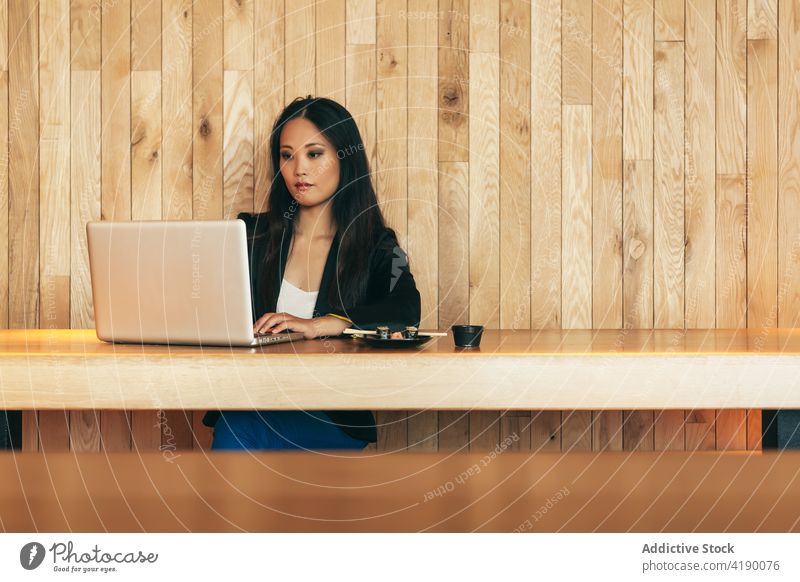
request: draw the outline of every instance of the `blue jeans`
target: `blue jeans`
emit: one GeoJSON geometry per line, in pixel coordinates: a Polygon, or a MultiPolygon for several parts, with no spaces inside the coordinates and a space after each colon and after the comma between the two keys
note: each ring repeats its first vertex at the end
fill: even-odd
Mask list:
{"type": "Polygon", "coordinates": [[[325,413],[320,411],[251,411],[224,411],[214,426],[212,450],[273,449],[301,449],[310,450],[333,449],[363,449],[368,442],[351,437],[331,421],[325,413]]]}

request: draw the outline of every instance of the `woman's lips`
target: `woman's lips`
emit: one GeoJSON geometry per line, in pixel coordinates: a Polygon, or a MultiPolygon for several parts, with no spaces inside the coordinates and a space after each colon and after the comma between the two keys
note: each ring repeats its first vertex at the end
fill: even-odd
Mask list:
{"type": "Polygon", "coordinates": [[[298,190],[302,192],[307,190],[313,186],[312,184],[304,183],[296,183],[295,186],[298,190]]]}

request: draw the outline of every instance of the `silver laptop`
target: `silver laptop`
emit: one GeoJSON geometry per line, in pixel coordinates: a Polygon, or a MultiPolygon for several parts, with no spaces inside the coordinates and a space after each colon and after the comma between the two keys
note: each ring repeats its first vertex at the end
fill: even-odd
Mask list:
{"type": "Polygon", "coordinates": [[[234,346],[253,346],[303,340],[303,333],[296,332],[254,334],[245,224],[240,220],[215,221],[180,221],[88,222],[87,227],[89,257],[96,331],[99,339],[110,342],[234,346]]]}

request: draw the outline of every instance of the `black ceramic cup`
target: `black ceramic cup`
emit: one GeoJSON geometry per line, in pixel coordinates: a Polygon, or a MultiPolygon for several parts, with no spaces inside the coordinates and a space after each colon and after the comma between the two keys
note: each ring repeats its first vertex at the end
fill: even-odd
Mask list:
{"type": "Polygon", "coordinates": [[[456,347],[479,347],[484,327],[480,325],[453,325],[451,329],[453,333],[454,340],[456,347]]]}

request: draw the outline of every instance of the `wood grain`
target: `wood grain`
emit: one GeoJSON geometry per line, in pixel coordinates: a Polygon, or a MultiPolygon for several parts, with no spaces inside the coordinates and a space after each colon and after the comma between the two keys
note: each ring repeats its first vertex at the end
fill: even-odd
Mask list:
{"type": "Polygon", "coordinates": [[[563,131],[562,198],[563,202],[562,227],[562,324],[565,329],[592,328],[592,189],[591,133],[592,129],[591,107],[583,105],[564,105],[562,125],[563,131]]]}
{"type": "Polygon", "coordinates": [[[537,160],[537,170],[531,173],[531,326],[535,328],[558,328],[561,324],[561,215],[561,84],[561,4],[559,0],[544,0],[532,4],[531,23],[532,39],[531,50],[531,127],[537,129],[531,133],[531,160],[537,160]]]}
{"type": "MultiPolygon", "coordinates": [[[[408,198],[408,242],[406,250],[421,298],[421,329],[438,327],[439,315],[438,272],[440,263],[437,252],[429,252],[431,241],[438,241],[439,233],[438,206],[439,182],[437,158],[437,82],[438,58],[437,49],[438,27],[435,19],[426,19],[417,26],[409,26],[408,31],[408,180],[409,187],[408,198]]],[[[410,450],[438,451],[439,426],[438,413],[434,411],[408,411],[408,445],[410,450]]],[[[408,0],[409,12],[428,12],[437,10],[437,0],[408,0]]]]}
{"type": "MultiPolygon", "coordinates": [[[[623,65],[622,50],[622,0],[603,0],[594,3],[593,22],[593,50],[592,146],[592,328],[622,328],[622,288],[623,284],[622,227],[622,72],[623,65]]],[[[605,416],[603,422],[611,419],[605,416]]]]}
{"type": "Polygon", "coordinates": [[[438,64],[439,94],[439,113],[438,134],[439,138],[438,159],[443,162],[468,161],[470,152],[469,135],[469,75],[470,71],[469,56],[469,9],[468,0],[440,0],[438,8],[443,17],[439,19],[439,60],[438,64]]]}
{"type": "Polygon", "coordinates": [[[656,42],[654,57],[654,188],[654,324],[656,328],[682,329],[685,325],[684,270],[684,239],[685,233],[684,194],[684,48],[681,42],[656,42]]]}
{"type": "Polygon", "coordinates": [[[778,177],[778,212],[779,222],[778,241],[779,288],[778,327],[792,327],[800,323],[800,222],[793,217],[800,216],[800,88],[792,81],[794,72],[800,69],[800,8],[794,2],[782,0],[779,7],[781,16],[780,22],[778,109],[779,115],[778,154],[779,158],[778,177]]]}
{"type": "Polygon", "coordinates": [[[654,41],[653,20],[653,7],[651,3],[638,0],[625,0],[623,8],[624,47],[623,60],[623,156],[625,160],[653,160],[653,45],[654,41]]]}
{"type": "Polygon", "coordinates": [[[131,61],[131,70],[136,71],[161,71],[161,64],[162,50],[162,3],[167,4],[170,0],[132,0],[131,7],[131,35],[130,39],[131,61]]]}
{"type": "Polygon", "coordinates": [[[685,6],[685,0],[655,0],[654,6],[655,38],[656,41],[680,41],[684,40],[684,21],[685,23],[684,11],[692,8],[691,4],[695,2],[686,2],[690,6],[685,6]]]}
{"type": "Polygon", "coordinates": [[[162,137],[161,159],[162,169],[162,217],[168,219],[189,219],[192,215],[192,89],[192,31],[193,13],[190,0],[163,0],[163,65],[161,73],[162,137]]]}
{"type": "Polygon", "coordinates": [[[316,95],[330,98],[341,103],[345,102],[346,64],[346,0],[321,0],[315,4],[315,15],[316,31],[315,35],[316,59],[316,95]]]}
{"type": "Polygon", "coordinates": [[[224,44],[225,50],[223,66],[226,71],[234,70],[243,71],[249,71],[253,69],[254,59],[254,0],[224,0],[223,12],[224,24],[224,44]]]}
{"type": "Polygon", "coordinates": [[[133,220],[158,220],[162,218],[162,97],[161,76],[160,71],[132,71],[131,76],[131,211],[133,220]]]}
{"type": "Polygon", "coordinates": [[[715,0],[699,0],[686,5],[685,84],[685,259],[685,319],[687,328],[709,328],[715,326],[715,233],[716,193],[715,184],[716,168],[715,145],[715,0]]]}
{"type": "Polygon", "coordinates": [[[285,57],[286,61],[285,76],[285,100],[287,104],[297,98],[315,94],[315,77],[314,70],[316,61],[315,56],[315,23],[314,0],[298,0],[286,6],[285,19],[285,57]]]}
{"type": "Polygon", "coordinates": [[[226,70],[224,74],[224,122],[223,159],[223,193],[224,197],[223,218],[233,219],[241,212],[253,212],[254,203],[253,135],[254,131],[253,120],[253,71],[226,70]]]}
{"type": "Polygon", "coordinates": [[[592,29],[592,21],[593,3],[582,0],[562,0],[562,7],[562,100],[565,105],[592,105],[592,44],[593,40],[592,29]]]}
{"type": "Polygon", "coordinates": [[[279,0],[257,3],[255,9],[255,31],[254,96],[254,208],[256,212],[265,210],[273,176],[269,147],[269,140],[273,125],[283,107],[284,99],[284,24],[283,20],[284,2],[279,0]]]}
{"type": "Polygon", "coordinates": [[[93,0],[70,0],[70,48],[71,52],[70,65],[72,71],[81,70],[101,70],[101,18],[100,5],[93,0]]]}

